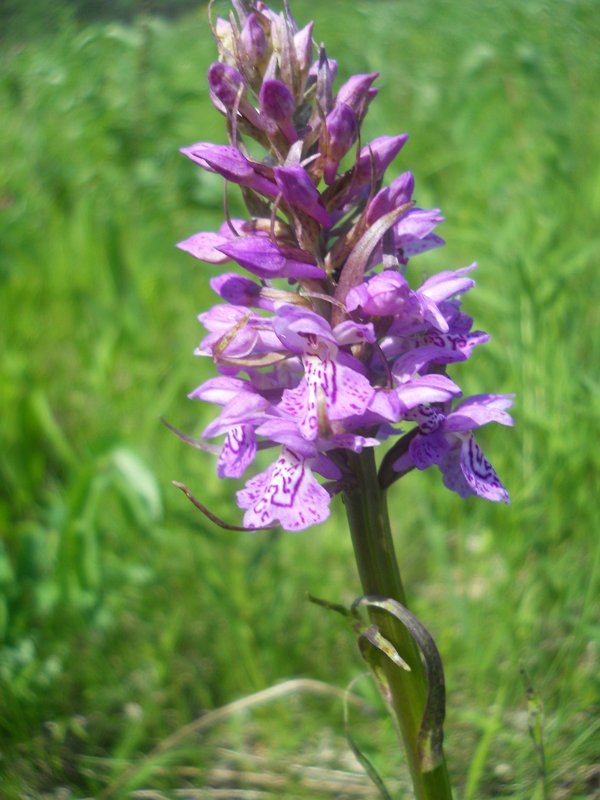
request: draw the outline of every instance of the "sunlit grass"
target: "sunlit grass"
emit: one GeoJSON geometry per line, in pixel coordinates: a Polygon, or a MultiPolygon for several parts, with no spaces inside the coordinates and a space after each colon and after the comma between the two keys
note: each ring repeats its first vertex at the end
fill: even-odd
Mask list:
{"type": "MultiPolygon", "coordinates": [[[[43,41],[3,42],[0,145],[0,316],[2,320],[0,567],[0,720],[5,743],[0,762],[7,797],[35,797],[67,787],[73,797],[94,796],[130,763],[200,713],[292,676],[310,676],[342,687],[362,670],[351,636],[340,620],[307,602],[306,592],[344,603],[359,593],[341,507],[324,527],[298,535],[239,535],[212,529],[171,486],[171,479],[185,480],[216,513],[237,522],[233,482],[219,483],[210,457],[187,448],[161,425],[161,415],[189,433],[199,433],[213,411],[184,397],[212,368],[191,354],[202,333],[195,317],[210,301],[207,279],[212,272],[172,248],[175,241],[220,223],[221,188],[178,155],[177,147],[202,139],[224,140],[222,121],[210,107],[203,78],[213,50],[203,13],[172,23],[72,26],[43,41]]],[[[534,747],[528,732],[523,665],[544,706],[547,778],[552,798],[593,798],[597,752],[600,549],[597,536],[600,412],[598,278],[600,196],[599,25],[592,2],[568,3],[315,3],[299,0],[294,6],[298,21],[317,17],[316,36],[340,62],[341,73],[379,69],[381,93],[370,114],[368,134],[408,131],[412,137],[394,169],[415,171],[418,203],[442,207],[447,248],[411,264],[412,274],[479,261],[478,286],[464,304],[494,340],[455,372],[469,392],[516,391],[516,429],[483,431],[484,447],[511,492],[512,506],[503,509],[449,495],[437,474],[412,474],[394,489],[390,501],[399,556],[415,611],[430,625],[446,661],[449,698],[447,749],[459,798],[542,798],[534,747]]],[[[177,752],[159,772],[140,772],[132,789],[202,786],[219,746],[291,762],[318,760],[319,749],[301,746],[311,735],[344,764],[342,713],[336,703],[301,702],[230,720],[177,752]],[[185,780],[177,765],[202,770],[185,780]]],[[[382,770],[395,778],[400,759],[380,717],[356,720],[357,736],[367,749],[374,737],[383,748],[382,770]]],[[[275,796],[318,796],[290,780],[275,796]]]]}

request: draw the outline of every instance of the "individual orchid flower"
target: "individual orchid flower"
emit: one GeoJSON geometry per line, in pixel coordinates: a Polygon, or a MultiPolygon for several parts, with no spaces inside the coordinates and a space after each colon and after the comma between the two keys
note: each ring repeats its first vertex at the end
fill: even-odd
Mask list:
{"type": "MultiPolygon", "coordinates": [[[[443,475],[444,485],[464,498],[475,495],[497,502],[509,502],[508,493],[490,463],[484,455],[474,437],[473,430],[490,422],[494,422],[511,427],[515,422],[505,410],[512,405],[512,395],[487,395],[473,396],[464,400],[448,415],[429,409],[420,409],[412,414],[419,427],[419,433],[410,443],[408,457],[420,471],[434,464],[438,466],[443,475]]],[[[406,469],[408,460],[405,455],[393,465],[400,472],[406,469]]]]}

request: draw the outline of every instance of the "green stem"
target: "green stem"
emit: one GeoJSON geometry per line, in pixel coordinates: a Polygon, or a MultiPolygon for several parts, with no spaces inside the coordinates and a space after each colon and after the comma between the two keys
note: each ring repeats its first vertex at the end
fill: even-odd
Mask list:
{"type": "MultiPolygon", "coordinates": [[[[349,463],[354,479],[352,488],[345,491],[344,498],[359,574],[364,594],[382,596],[396,600],[406,607],[406,598],[394,550],[385,495],[378,482],[374,455],[372,449],[366,449],[360,454],[350,454],[349,463]]],[[[410,672],[400,669],[388,658],[382,661],[390,694],[390,700],[410,770],[416,800],[451,800],[452,794],[445,759],[433,770],[423,772],[418,747],[418,737],[427,695],[425,671],[415,642],[401,622],[389,614],[374,609],[369,613],[385,638],[392,642],[399,654],[410,665],[410,672]]]]}

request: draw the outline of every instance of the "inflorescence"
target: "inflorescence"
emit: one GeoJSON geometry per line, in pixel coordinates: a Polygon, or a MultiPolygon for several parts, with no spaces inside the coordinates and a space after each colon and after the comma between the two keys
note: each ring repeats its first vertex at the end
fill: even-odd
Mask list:
{"type": "Polygon", "coordinates": [[[384,174],[409,138],[404,134],[361,141],[361,124],[378,91],[374,86],[378,73],[353,75],[334,92],[337,64],[313,44],[313,22],[299,29],[288,8],[278,14],[261,2],[233,1],[235,14],[212,25],[220,57],[207,71],[212,103],[226,117],[229,145],[199,142],[181,150],[197,165],[240,187],[249,215],[246,219],[228,218],[217,232],[199,232],[177,245],[203,262],[220,265],[232,261],[252,276],[226,271],[209,282],[222,301],[198,317],[208,332],[195,354],[212,357],[219,374],[196,388],[189,397],[223,406],[220,415],[203,431],[203,438],[226,436],[218,457],[218,476],[240,479],[260,449],[275,448],[274,460],[266,470],[250,478],[236,496],[249,529],[279,525],[287,530],[300,530],[327,519],[331,497],[349,486],[348,453],[388,444],[380,469],[380,482],[385,488],[411,469],[438,465],[446,486],[463,497],[476,495],[490,500],[508,502],[508,494],[474,438],[473,430],[491,421],[510,426],[510,395],[484,394],[460,400],[461,388],[445,373],[449,364],[467,360],[475,347],[488,341],[488,334],[472,329],[473,320],[461,310],[460,296],[472,288],[475,265],[431,275],[415,289],[409,285],[410,259],[445,243],[433,230],[443,219],[438,209],[422,209],[414,203],[414,175],[407,171],[383,187],[384,174]],[[253,139],[265,152],[259,160],[247,145],[253,139]]]}

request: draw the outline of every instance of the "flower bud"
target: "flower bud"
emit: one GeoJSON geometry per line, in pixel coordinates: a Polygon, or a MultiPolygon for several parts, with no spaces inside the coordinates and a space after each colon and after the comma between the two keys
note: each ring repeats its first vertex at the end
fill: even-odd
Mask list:
{"type": "Polygon", "coordinates": [[[217,42],[219,57],[220,61],[230,64],[234,63],[234,35],[233,28],[230,22],[218,16],[215,22],[215,35],[217,42]]]}
{"type": "Polygon", "coordinates": [[[393,181],[389,186],[384,188],[379,191],[369,204],[367,210],[367,221],[370,225],[379,218],[390,211],[411,201],[414,188],[414,178],[412,172],[405,172],[393,181]]]}
{"type": "Polygon", "coordinates": [[[259,100],[261,112],[268,118],[276,122],[291,144],[297,140],[297,133],[292,122],[292,118],[295,108],[294,98],[286,84],[279,80],[269,79],[264,81],[260,91],[259,100]]]}
{"type": "Polygon", "coordinates": [[[355,182],[360,186],[369,183],[373,172],[376,181],[382,178],[387,168],[407,141],[409,134],[403,134],[396,136],[383,136],[377,138],[362,148],[355,166],[355,182]]]}
{"type": "Polygon", "coordinates": [[[242,75],[235,68],[219,62],[215,62],[210,67],[208,71],[208,82],[211,93],[227,111],[235,105],[239,93],[245,89],[245,84],[242,75]]]}
{"type": "Polygon", "coordinates": [[[255,66],[262,63],[267,54],[268,46],[267,38],[264,31],[257,18],[256,14],[251,13],[246,20],[240,34],[239,41],[239,46],[244,57],[249,60],[251,64],[255,66]]]}
{"type": "Polygon", "coordinates": [[[290,205],[303,211],[315,219],[322,225],[328,228],[331,224],[331,220],[327,212],[320,202],[320,195],[302,166],[295,165],[286,167],[274,167],[275,180],[285,199],[290,205]]]}
{"type": "Polygon", "coordinates": [[[357,132],[357,119],[351,108],[344,103],[337,103],[333,109],[327,116],[321,142],[321,151],[325,158],[324,177],[326,183],[331,184],[335,179],[339,162],[352,146],[357,132]]]}
{"type": "Polygon", "coordinates": [[[302,74],[306,76],[310,68],[312,61],[313,44],[312,37],[314,23],[310,22],[303,28],[294,35],[294,47],[299,67],[302,74]]]}
{"type": "Polygon", "coordinates": [[[284,122],[290,119],[294,112],[295,106],[294,99],[289,89],[282,81],[276,80],[265,80],[260,91],[259,99],[261,111],[271,119],[278,123],[284,122]]]}
{"type": "Polygon", "coordinates": [[[378,72],[354,75],[340,87],[336,97],[336,104],[343,103],[351,108],[359,119],[363,117],[368,104],[374,95],[371,94],[371,85],[375,79],[379,76],[378,72]]]}
{"type": "Polygon", "coordinates": [[[333,106],[333,102],[332,85],[337,73],[337,64],[334,60],[328,59],[324,47],[321,46],[318,61],[311,68],[308,76],[315,76],[316,82],[316,98],[317,104],[321,112],[325,115],[329,113],[333,106]]]}

